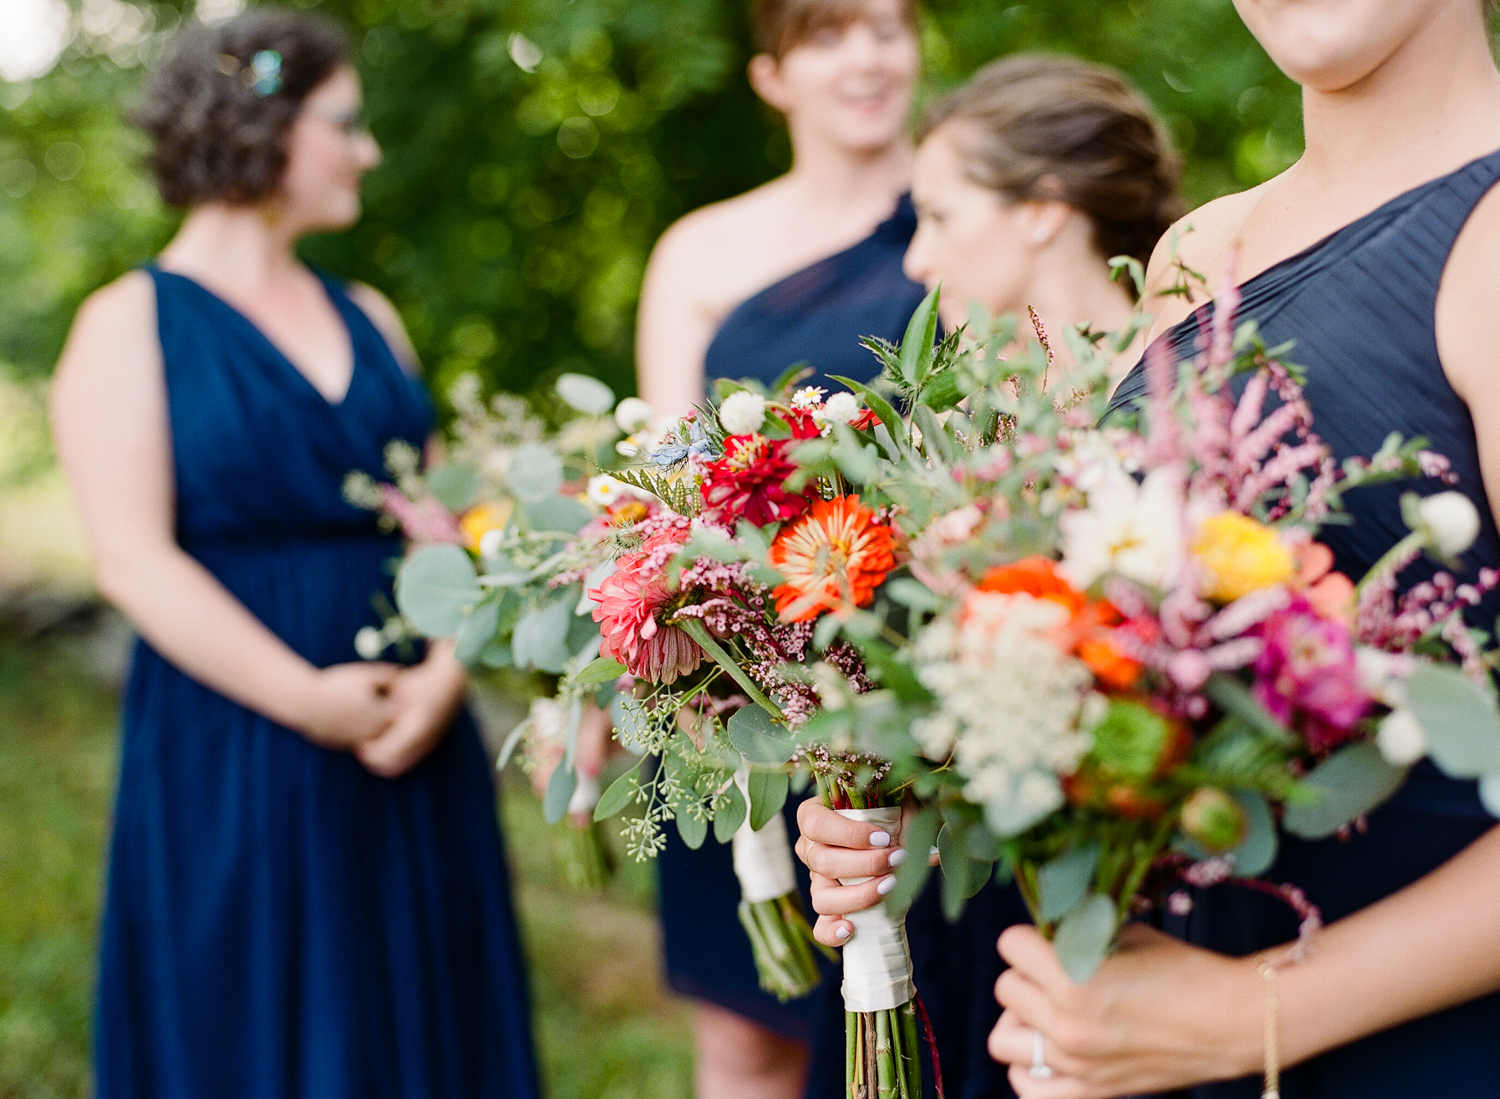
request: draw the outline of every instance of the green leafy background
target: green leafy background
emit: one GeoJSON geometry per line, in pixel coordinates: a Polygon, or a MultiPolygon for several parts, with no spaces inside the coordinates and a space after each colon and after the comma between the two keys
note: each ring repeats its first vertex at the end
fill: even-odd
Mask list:
{"type": "MultiPolygon", "coordinates": [[[[770,179],[790,162],[786,133],[750,93],[742,72],[750,50],[742,0],[303,0],[350,27],[385,162],[368,180],[366,216],[352,231],[307,242],[307,258],[383,289],[397,302],[439,392],[459,372],[477,368],[496,386],[525,391],[567,369],[598,375],[624,393],[631,388],[633,316],[641,275],[655,237],[681,213],[770,179]],[[542,62],[529,74],[511,58],[511,35],[520,33],[541,50],[542,62]]],[[[54,361],[73,310],[83,295],[160,248],[175,224],[138,168],[142,141],[119,121],[148,62],[185,15],[181,4],[136,5],[107,0],[117,25],[97,15],[50,74],[28,84],[0,84],[0,360],[20,375],[42,376],[54,361]]],[[[1195,203],[1259,181],[1291,162],[1301,147],[1296,92],[1252,41],[1227,0],[1064,0],[1008,5],[990,0],[931,0],[923,20],[926,99],[1000,54],[1029,49],[1066,50],[1121,66],[1162,111],[1189,163],[1187,190],[1195,203]]]]}

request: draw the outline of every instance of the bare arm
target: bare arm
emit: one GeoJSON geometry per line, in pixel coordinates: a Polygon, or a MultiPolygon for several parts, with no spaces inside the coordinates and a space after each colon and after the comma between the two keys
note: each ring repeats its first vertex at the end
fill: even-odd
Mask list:
{"type": "Polygon", "coordinates": [[[686,414],[705,397],[704,357],[717,325],[701,294],[706,249],[691,219],[671,227],[654,248],[643,282],[637,327],[637,371],[640,396],[651,406],[658,424],[670,422],[686,414]]]}
{"type": "Polygon", "coordinates": [[[172,458],[152,287],[145,274],[132,274],[92,296],[80,310],[59,364],[52,391],[52,418],[57,451],[80,508],[101,592],[125,613],[142,635],[169,661],[212,689],[320,743],[343,748],[383,729],[393,714],[385,696],[395,670],[387,665],[350,666],[320,671],[285,645],[175,542],[172,458]]]}

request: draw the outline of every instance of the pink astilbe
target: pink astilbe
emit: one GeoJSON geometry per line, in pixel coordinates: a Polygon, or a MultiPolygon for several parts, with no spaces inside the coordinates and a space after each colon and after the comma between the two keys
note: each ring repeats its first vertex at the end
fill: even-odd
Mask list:
{"type": "Polygon", "coordinates": [[[379,486],[384,510],[398,521],[405,536],[416,545],[445,544],[467,545],[469,540],[453,513],[434,497],[428,496],[414,502],[393,485],[386,483],[379,486]]]}

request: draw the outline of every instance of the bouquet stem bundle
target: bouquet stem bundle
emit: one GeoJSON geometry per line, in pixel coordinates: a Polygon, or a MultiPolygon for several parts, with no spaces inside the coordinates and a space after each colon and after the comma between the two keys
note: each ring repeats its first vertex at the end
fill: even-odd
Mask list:
{"type": "MultiPolygon", "coordinates": [[[[909,951],[906,942],[904,915],[895,921],[882,906],[850,916],[856,931],[844,950],[846,1021],[846,1094],[849,1099],[922,1099],[919,1045],[909,951]]],[[[899,830],[903,788],[887,789],[868,761],[838,763],[816,775],[823,804],[855,819],[874,820],[888,827],[894,838],[899,830]]],[[[850,879],[842,884],[858,884],[862,879],[850,879]]]]}
{"type": "Polygon", "coordinates": [[[581,821],[572,814],[560,825],[560,837],[555,847],[556,863],[559,875],[564,883],[576,892],[590,894],[602,892],[608,887],[612,872],[612,864],[602,831],[602,826],[590,817],[581,821]]]}
{"type": "Polygon", "coordinates": [[[770,900],[756,901],[741,900],[738,907],[739,919],[750,940],[761,988],[783,1001],[808,995],[820,982],[821,976],[812,947],[812,931],[804,913],[799,895],[795,891],[770,900]]]}

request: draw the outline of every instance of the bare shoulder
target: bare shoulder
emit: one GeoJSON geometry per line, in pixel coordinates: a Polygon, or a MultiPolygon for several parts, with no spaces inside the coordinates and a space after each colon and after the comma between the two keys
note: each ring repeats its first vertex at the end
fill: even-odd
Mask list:
{"type": "Polygon", "coordinates": [[[1500,295],[1500,186],[1491,190],[1474,209],[1457,238],[1443,272],[1436,305],[1435,323],[1440,359],[1451,384],[1472,408],[1478,400],[1493,402],[1500,391],[1495,388],[1496,365],[1492,318],[1500,295]]]}
{"type": "Polygon", "coordinates": [[[348,296],[366,315],[394,352],[401,366],[414,376],[420,373],[419,359],[398,311],[389,298],[373,286],[357,281],[348,283],[347,290],[348,296]]]}
{"type": "Polygon", "coordinates": [[[159,343],[156,333],[156,308],[155,291],[150,276],[144,271],[137,270],[126,274],[89,295],[80,306],[75,316],[58,367],[60,375],[101,371],[116,373],[121,366],[151,367],[159,358],[159,343]]]}
{"type": "Polygon", "coordinates": [[[762,231],[768,216],[776,209],[782,188],[780,180],[774,180],[740,195],[702,207],[685,215],[670,226],[659,243],[657,248],[690,254],[707,249],[740,248],[747,238],[752,238],[762,231]]]}
{"type": "Polygon", "coordinates": [[[1195,209],[1177,221],[1156,245],[1147,268],[1145,306],[1159,317],[1151,330],[1153,335],[1176,323],[1207,300],[1216,289],[1226,261],[1245,222],[1261,197],[1267,183],[1254,188],[1215,199],[1195,209]]]}

